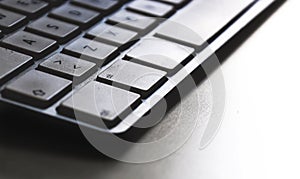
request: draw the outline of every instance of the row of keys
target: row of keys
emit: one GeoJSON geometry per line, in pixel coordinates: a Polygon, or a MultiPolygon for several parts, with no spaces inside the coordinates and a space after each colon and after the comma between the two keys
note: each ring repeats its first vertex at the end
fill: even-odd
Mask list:
{"type": "MultiPolygon", "coordinates": [[[[96,71],[95,64],[62,54],[57,54],[40,64],[38,69],[42,71],[33,70],[28,72],[7,86],[2,93],[3,97],[11,99],[34,106],[41,108],[46,108],[58,100],[70,90],[70,86],[73,82],[66,79],[82,78],[83,76],[88,77],[92,73],[96,71]],[[51,75],[52,74],[57,75],[58,77],[51,75]],[[48,73],[41,72],[44,71],[48,73]]],[[[125,109],[137,102],[140,96],[145,97],[152,93],[154,91],[166,81],[165,72],[148,67],[136,64],[128,61],[119,60],[98,76],[98,81],[114,85],[110,86],[100,84],[99,82],[95,98],[103,99],[96,102],[101,108],[102,113],[96,115],[99,119],[100,117],[106,120],[111,121],[122,114],[124,114],[125,109]],[[133,98],[122,100],[125,98],[119,98],[117,103],[120,108],[114,108],[116,107],[110,95],[106,95],[112,90],[123,96],[130,94],[133,98]],[[127,90],[122,90],[113,86],[116,86],[127,89],[127,90]],[[129,92],[127,91],[128,89],[136,93],[129,92]]],[[[66,114],[66,111],[72,110],[85,111],[87,115],[94,115],[94,108],[86,108],[86,104],[90,102],[92,98],[89,98],[82,96],[87,93],[81,93],[81,91],[90,90],[90,85],[88,85],[72,96],[72,100],[79,100],[83,102],[70,105],[71,98],[63,103],[60,108],[61,114],[66,114]]],[[[8,61],[11,65],[5,65],[8,66],[14,66],[9,70],[3,68],[5,62],[1,61],[1,74],[9,73],[8,71],[16,72],[16,68],[23,66],[30,61],[32,62],[30,57],[8,50],[2,49],[2,50],[15,59],[18,59],[16,55],[19,55],[19,60],[15,65],[12,60],[8,61]],[[17,54],[13,56],[14,52],[17,54]]]]}
{"type": "MultiPolygon", "coordinates": [[[[175,70],[194,50],[183,46],[176,45],[168,41],[153,38],[148,40],[143,40],[126,55],[132,60],[139,60],[136,62],[147,64],[145,66],[122,60],[118,60],[98,76],[97,80],[100,82],[110,84],[110,88],[117,91],[123,89],[134,92],[129,94],[135,95],[139,94],[143,99],[151,94],[166,81],[165,77],[167,73],[159,69],[163,69],[166,71],[175,70]],[[168,50],[171,53],[161,53],[168,50]],[[173,59],[175,63],[170,63],[173,59]],[[163,66],[171,64],[173,66],[163,66]],[[153,66],[153,68],[147,66],[153,66]]],[[[60,77],[70,80],[69,83],[81,81],[97,71],[95,62],[93,63],[62,54],[57,54],[40,64],[38,69],[47,73],[32,71],[26,74],[6,87],[2,96],[38,107],[46,107],[52,104],[68,91],[68,86],[65,81],[62,85],[55,85],[47,91],[48,86],[43,83],[52,84],[54,82],[58,84],[59,81],[64,81],[60,77]],[[39,81],[40,78],[31,76],[45,76],[39,81]],[[36,81],[35,85],[26,85],[32,83],[36,81]],[[59,77],[48,76],[51,74],[55,75],[59,77]]],[[[72,100],[80,99],[84,97],[79,92],[60,106],[59,111],[65,115],[69,115],[71,110],[75,110],[95,117],[94,108],[86,108],[85,103],[72,104],[72,109],[70,106],[72,100]]],[[[100,53],[97,48],[103,49],[103,45],[99,42],[92,42],[87,39],[81,38],[65,48],[74,53],[83,54],[83,48],[96,53],[100,53]],[[89,46],[82,46],[87,43],[89,46]]],[[[97,118],[103,118],[108,121],[112,121],[123,112],[124,109],[115,111],[114,104],[108,103],[103,113],[96,115],[97,118]]],[[[103,98],[101,90],[101,94],[96,93],[103,98]]],[[[91,52],[85,54],[91,56],[91,52]]],[[[88,97],[85,99],[91,101],[88,97]]],[[[88,84],[86,88],[90,88],[88,84]]],[[[93,57],[96,59],[96,55],[93,57]]],[[[133,99],[132,103],[135,103],[133,99]]]]}
{"type": "MultiPolygon", "coordinates": [[[[21,52],[32,56],[36,58],[42,57],[50,53],[54,50],[58,48],[58,45],[56,41],[46,38],[30,33],[24,31],[20,31],[10,36],[2,41],[3,45],[21,52]]],[[[74,56],[83,58],[96,63],[99,65],[105,64],[105,59],[111,59],[118,55],[118,47],[99,42],[91,40],[84,38],[80,38],[71,44],[65,47],[64,50],[65,53],[70,54],[74,56]]]]}
{"type": "MultiPolygon", "coordinates": [[[[168,5],[157,7],[161,4],[157,2],[144,1],[146,3],[139,3],[133,2],[126,8],[131,11],[122,10],[108,18],[108,22],[112,24],[117,24],[122,27],[113,26],[106,24],[100,24],[87,33],[86,37],[98,40],[94,41],[84,38],[80,38],[64,48],[63,54],[57,54],[48,59],[40,64],[37,69],[29,72],[22,76],[12,83],[6,86],[2,96],[38,107],[46,108],[55,102],[69,91],[71,83],[82,81],[97,71],[97,67],[113,58],[118,54],[117,49],[125,45],[136,41],[139,32],[144,31],[153,27],[156,21],[154,18],[141,15],[145,14],[153,16],[165,17],[170,15],[173,11],[173,7],[168,5]],[[35,81],[34,85],[27,86],[33,82],[35,81]],[[130,11],[138,12],[142,14],[137,14],[130,11]]],[[[135,106],[140,102],[139,98],[146,98],[158,88],[167,80],[165,71],[169,72],[175,70],[180,64],[184,62],[193,51],[187,48],[177,47],[173,44],[165,41],[158,42],[158,48],[144,40],[126,55],[126,60],[132,60],[137,63],[123,60],[118,60],[98,76],[97,81],[91,82],[77,92],[70,98],[61,104],[58,110],[61,114],[70,116],[75,113],[87,115],[88,119],[93,118],[97,119],[102,118],[108,121],[114,121],[121,116],[129,113],[130,107],[135,106]],[[157,56],[164,56],[157,59],[155,55],[149,58],[144,58],[145,54],[157,53],[157,48],[161,50],[157,56]],[[165,54],[161,53],[167,48],[171,48],[174,53],[165,54]],[[113,92],[121,95],[115,99],[118,101],[111,98],[119,95],[108,95],[113,92]],[[172,64],[166,67],[167,61],[175,60],[172,64]],[[90,101],[96,99],[96,103],[91,104],[90,101]],[[125,100],[124,96],[129,96],[125,100]],[[87,94],[91,94],[90,98],[87,94]]],[[[88,1],[73,0],[73,4],[79,5],[94,10],[89,10],[69,4],[63,6],[51,12],[49,16],[38,20],[28,26],[26,31],[40,34],[48,38],[44,38],[27,32],[22,31],[7,38],[3,43],[9,47],[18,46],[20,47],[26,44],[22,51],[35,57],[41,57],[51,52],[57,45],[56,41],[60,43],[64,43],[76,36],[79,31],[79,26],[84,28],[88,27],[101,17],[102,9],[89,7],[88,1]],[[63,22],[64,21],[74,24],[74,25],[63,22]]],[[[109,8],[116,6],[115,4],[110,4],[109,8]]],[[[104,2],[96,1],[98,2],[104,6],[104,2]]]]}
{"type": "MultiPolygon", "coordinates": [[[[40,58],[50,53],[58,47],[56,43],[65,43],[80,33],[79,26],[74,25],[51,18],[47,17],[43,17],[26,27],[26,31],[32,32],[47,37],[45,38],[29,33],[22,31],[15,34],[2,41],[5,46],[30,55],[36,58],[40,58]],[[49,38],[54,40],[47,39],[49,38]]],[[[82,27],[89,27],[100,15],[100,13],[69,4],[66,4],[52,11],[49,16],[61,19],[68,22],[79,25],[82,27]]],[[[116,27],[114,29],[105,31],[99,34],[104,25],[95,28],[86,35],[88,36],[102,40],[105,42],[112,42],[111,44],[119,47],[126,48],[126,44],[130,45],[134,43],[138,33],[116,27]]],[[[122,24],[128,27],[145,31],[154,24],[155,20],[153,18],[144,16],[127,11],[124,10],[117,13],[110,17],[108,21],[122,24]]],[[[5,10],[2,14],[6,13],[6,15],[1,16],[5,19],[0,21],[0,25],[2,21],[3,26],[10,26],[11,29],[19,24],[24,20],[25,16],[9,14],[11,13],[5,10]],[[18,18],[20,22],[16,22],[16,18],[18,18]],[[8,19],[7,15],[8,15],[12,16],[8,19]]],[[[39,1],[35,2],[30,1],[24,4],[32,3],[36,6],[42,4],[39,1]]],[[[65,50],[69,53],[69,48],[65,50]]],[[[131,3],[131,7],[135,4],[131,3]]],[[[92,50],[91,48],[87,48],[92,50]]]]}
{"type": "MultiPolygon", "coordinates": [[[[50,12],[49,16],[68,22],[81,26],[82,28],[86,28],[90,26],[100,19],[102,13],[109,10],[119,6],[121,1],[113,0],[74,0],[70,2],[76,5],[66,4],[50,12]],[[97,9],[98,12],[93,10],[97,9]]],[[[34,15],[40,14],[40,11],[48,7],[48,3],[38,0],[2,0],[0,3],[1,10],[0,15],[0,29],[6,33],[13,31],[22,26],[26,23],[26,16],[30,18],[34,15]],[[3,9],[5,8],[24,14],[24,15],[19,14],[3,9]]],[[[173,7],[171,6],[152,1],[135,1],[128,5],[127,9],[134,11],[141,12],[145,14],[154,16],[163,17],[173,12],[173,7]]],[[[145,30],[146,27],[154,23],[154,19],[149,18],[136,14],[124,11],[116,14],[108,20],[115,23],[124,24],[133,28],[141,30],[145,30]]],[[[43,27],[38,30],[45,30],[44,25],[43,27]]],[[[33,25],[29,25],[32,27],[33,25]]]]}

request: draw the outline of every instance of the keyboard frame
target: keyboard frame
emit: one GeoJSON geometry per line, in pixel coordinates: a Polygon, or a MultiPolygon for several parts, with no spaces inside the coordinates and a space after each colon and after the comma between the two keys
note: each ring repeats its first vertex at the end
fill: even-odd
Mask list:
{"type": "MultiPolygon", "coordinates": [[[[264,0],[259,0],[250,5],[247,11],[246,11],[224,31],[215,39],[211,42],[209,46],[205,48],[196,54],[196,58],[191,59],[181,70],[179,70],[176,74],[169,78],[173,83],[167,82],[162,86],[146,100],[152,100],[152,106],[146,105],[140,105],[120,123],[114,127],[110,129],[106,129],[95,126],[75,120],[71,118],[66,117],[59,114],[56,109],[61,103],[69,97],[81,87],[90,81],[96,79],[97,75],[99,74],[112,64],[116,60],[121,57],[123,57],[126,52],[132,48],[132,47],[127,50],[122,52],[119,57],[118,57],[112,61],[103,68],[74,89],[67,95],[58,101],[50,107],[46,109],[41,109],[17,102],[4,98],[0,94],[0,102],[6,105],[6,104],[17,106],[26,110],[30,110],[38,113],[48,117],[52,120],[60,120],[65,121],[69,123],[76,124],[101,132],[118,134],[122,134],[129,130],[140,118],[144,114],[156,104],[161,100],[159,99],[153,99],[155,95],[161,96],[165,96],[171,91],[176,88],[176,86],[183,82],[185,78],[189,76],[189,74],[196,70],[212,56],[219,50],[233,37],[245,27],[254,19],[265,10],[273,4],[279,3],[279,0],[264,0]],[[138,115],[133,113],[139,111],[138,115]]],[[[32,66],[8,82],[9,83],[13,81],[18,77],[30,70],[35,69],[38,65],[40,63],[47,59],[54,54],[63,49],[63,47],[71,43],[77,39],[81,37],[89,30],[100,23],[105,22],[107,18],[104,18],[93,26],[84,31],[78,36],[69,42],[60,47],[58,50],[43,58],[37,62],[32,66]]],[[[147,38],[153,35],[154,33],[153,31],[142,38],[147,38]]],[[[5,83],[0,89],[1,90],[5,87],[5,83]]],[[[24,28],[18,29],[23,30],[24,28]]],[[[282,2],[285,0],[281,0],[282,2]]],[[[184,10],[184,8],[180,10],[184,10]]]]}

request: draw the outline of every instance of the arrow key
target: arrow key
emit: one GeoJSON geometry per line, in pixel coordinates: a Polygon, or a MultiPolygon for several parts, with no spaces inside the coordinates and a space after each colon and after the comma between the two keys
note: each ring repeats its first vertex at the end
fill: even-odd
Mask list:
{"type": "Polygon", "coordinates": [[[95,63],[90,62],[83,60],[70,56],[63,54],[55,54],[55,55],[45,61],[39,65],[38,69],[48,73],[50,73],[73,81],[73,83],[78,83],[90,76],[97,71],[97,67],[95,63]]]}
{"type": "Polygon", "coordinates": [[[72,82],[68,80],[58,77],[39,71],[34,70],[28,72],[22,76],[12,83],[6,86],[2,92],[2,96],[9,99],[19,102],[24,103],[40,108],[46,108],[51,105],[58,100],[70,90],[72,82]]]}

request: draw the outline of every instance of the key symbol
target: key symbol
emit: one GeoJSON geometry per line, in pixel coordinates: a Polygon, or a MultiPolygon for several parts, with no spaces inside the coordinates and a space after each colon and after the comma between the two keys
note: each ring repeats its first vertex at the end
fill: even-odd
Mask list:
{"type": "Polygon", "coordinates": [[[130,16],[125,17],[126,20],[131,21],[135,21],[139,20],[135,18],[130,16]]]}
{"type": "Polygon", "coordinates": [[[52,62],[56,64],[57,62],[60,66],[62,63],[62,61],[60,60],[52,62]]]}
{"type": "Polygon", "coordinates": [[[75,71],[76,69],[80,69],[82,67],[75,65],[74,66],[75,71]]]}
{"type": "Polygon", "coordinates": [[[100,115],[106,117],[104,116],[108,116],[110,112],[107,110],[102,110],[100,113],[100,115]]]}
{"type": "Polygon", "coordinates": [[[33,90],[33,94],[36,96],[45,96],[46,94],[43,90],[39,89],[37,90],[33,90]]]}
{"type": "Polygon", "coordinates": [[[145,8],[151,10],[155,9],[155,7],[151,5],[145,5],[145,8]]]}
{"type": "Polygon", "coordinates": [[[109,79],[113,78],[113,75],[111,74],[107,74],[106,78],[107,77],[109,79]]]}
{"type": "Polygon", "coordinates": [[[113,30],[108,30],[107,33],[113,35],[113,36],[117,36],[118,34],[118,33],[111,31],[113,30]]]}

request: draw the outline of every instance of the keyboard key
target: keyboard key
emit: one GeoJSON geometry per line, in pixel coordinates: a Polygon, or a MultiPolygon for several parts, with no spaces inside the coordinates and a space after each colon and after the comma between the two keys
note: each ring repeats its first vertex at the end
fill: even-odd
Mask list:
{"type": "Polygon", "coordinates": [[[55,54],[55,55],[45,61],[39,65],[38,69],[42,70],[42,71],[46,72],[65,78],[69,79],[76,83],[81,82],[91,75],[97,71],[97,69],[96,64],[63,54],[55,54]]]}
{"type": "Polygon", "coordinates": [[[0,55],[1,53],[0,60],[0,85],[1,85],[5,82],[21,72],[31,65],[33,64],[32,57],[26,55],[10,50],[0,47],[0,55]]]}
{"type": "Polygon", "coordinates": [[[69,4],[67,4],[53,10],[49,15],[49,16],[57,18],[61,20],[76,24],[76,25],[80,25],[82,28],[86,28],[92,25],[98,20],[99,20],[100,14],[100,13],[90,10],[76,6],[69,4]]]}
{"type": "Polygon", "coordinates": [[[73,38],[80,33],[79,27],[75,25],[66,23],[58,20],[47,17],[43,17],[32,23],[27,26],[27,30],[34,33],[40,34],[47,37],[51,38],[59,42],[60,43],[65,43],[73,38]]]}
{"type": "Polygon", "coordinates": [[[3,40],[4,45],[17,51],[28,54],[36,58],[39,58],[48,54],[58,48],[56,41],[46,38],[30,33],[22,31],[20,31],[3,40]]]}
{"type": "Polygon", "coordinates": [[[103,121],[109,128],[117,123],[130,112],[132,106],[135,106],[139,103],[140,95],[121,89],[108,85],[93,81],[89,83],[64,102],[61,105],[58,109],[58,112],[64,115],[71,117],[75,117],[77,120],[100,126],[103,121]]]}
{"type": "Polygon", "coordinates": [[[104,23],[97,26],[88,32],[87,35],[89,37],[96,40],[107,42],[119,47],[121,46],[125,46],[127,44],[132,44],[136,41],[135,37],[136,38],[138,34],[135,32],[125,29],[118,27],[105,24],[104,23]]]}
{"type": "Polygon", "coordinates": [[[127,61],[122,60],[118,60],[118,61],[108,68],[98,76],[98,80],[105,83],[112,84],[113,86],[117,86],[141,94],[143,98],[147,97],[152,93],[166,81],[165,75],[167,74],[166,72],[152,68],[141,65],[127,61]]]}
{"type": "Polygon", "coordinates": [[[136,45],[137,46],[127,53],[126,58],[138,63],[139,63],[165,71],[171,74],[181,67],[181,65],[194,51],[194,49],[170,42],[165,40],[154,38],[149,39],[151,38],[144,40],[136,45]]]}
{"type": "Polygon", "coordinates": [[[72,0],[72,3],[77,5],[92,9],[94,10],[104,12],[102,11],[112,12],[112,10],[116,8],[120,3],[120,0],[72,0]]]}
{"type": "Polygon", "coordinates": [[[64,48],[64,53],[83,59],[85,59],[93,62],[100,66],[104,64],[113,58],[117,55],[117,47],[98,42],[83,38],[81,38],[64,48]]]}
{"type": "Polygon", "coordinates": [[[11,32],[22,26],[26,23],[26,17],[23,15],[22,15],[0,8],[0,29],[7,33],[11,32]]]}
{"type": "Polygon", "coordinates": [[[149,29],[153,26],[156,21],[154,18],[149,17],[138,14],[124,10],[122,10],[114,14],[108,18],[108,23],[112,23],[111,24],[120,26],[124,27],[137,31],[145,31],[149,29]]]}
{"type": "Polygon", "coordinates": [[[138,1],[134,1],[127,6],[127,9],[140,13],[152,16],[159,17],[167,17],[171,15],[171,14],[175,12],[173,6],[165,4],[159,2],[144,0],[140,0],[138,1]]]}
{"type": "Polygon", "coordinates": [[[9,9],[26,15],[30,17],[31,18],[36,18],[41,14],[45,12],[49,4],[43,1],[39,0],[1,0],[0,2],[0,6],[2,6],[9,9]]]}
{"type": "Polygon", "coordinates": [[[235,17],[239,13],[254,1],[252,0],[241,0],[243,1],[235,0],[230,3],[222,3],[218,0],[199,1],[191,1],[185,8],[183,12],[177,13],[168,20],[163,23],[158,29],[155,36],[191,46],[199,48],[218,32],[235,17]],[[200,23],[196,23],[195,20],[198,22],[200,23]]]}
{"type": "Polygon", "coordinates": [[[55,102],[67,92],[71,89],[72,82],[68,80],[58,77],[39,71],[34,70],[29,72],[19,78],[15,81],[5,87],[4,91],[2,91],[2,96],[19,102],[24,103],[40,108],[46,108],[55,102]]]}

